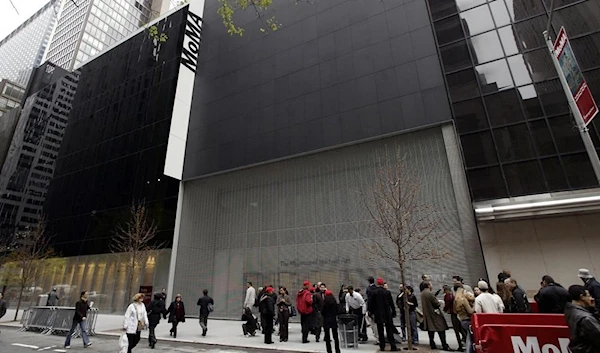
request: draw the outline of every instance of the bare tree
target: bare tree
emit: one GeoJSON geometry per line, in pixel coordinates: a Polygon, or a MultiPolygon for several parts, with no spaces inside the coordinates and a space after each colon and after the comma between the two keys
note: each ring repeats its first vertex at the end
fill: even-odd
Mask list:
{"type": "Polygon", "coordinates": [[[15,283],[19,288],[19,296],[14,319],[16,322],[21,304],[25,288],[31,287],[35,282],[36,278],[46,269],[45,262],[52,258],[55,254],[50,244],[51,239],[46,232],[46,221],[42,216],[34,227],[28,227],[23,231],[17,231],[14,242],[10,246],[11,248],[6,257],[7,261],[5,265],[5,269],[8,274],[8,281],[15,283]]]}
{"type": "MultiPolygon", "coordinates": [[[[366,189],[361,191],[363,203],[368,212],[373,228],[383,234],[384,241],[373,239],[367,241],[366,248],[375,256],[392,261],[399,266],[402,284],[406,284],[406,268],[409,263],[420,261],[435,261],[443,258],[447,254],[437,248],[442,234],[439,223],[435,216],[436,210],[423,200],[421,192],[421,182],[412,168],[407,165],[406,160],[400,149],[396,147],[395,151],[386,151],[386,153],[377,153],[375,157],[375,178],[366,189]]],[[[408,303],[407,299],[408,293],[405,285],[403,301],[407,334],[408,349],[412,350],[411,328],[408,303]]]]}
{"type": "Polygon", "coordinates": [[[150,251],[157,250],[163,247],[164,243],[157,243],[155,238],[158,232],[157,227],[154,220],[149,220],[148,211],[144,201],[139,202],[134,202],[130,208],[130,220],[123,224],[118,225],[114,236],[111,241],[110,248],[113,253],[123,253],[128,256],[127,263],[129,270],[127,277],[127,288],[128,298],[131,298],[133,290],[132,286],[134,281],[134,277],[137,270],[141,268],[150,251]]]}

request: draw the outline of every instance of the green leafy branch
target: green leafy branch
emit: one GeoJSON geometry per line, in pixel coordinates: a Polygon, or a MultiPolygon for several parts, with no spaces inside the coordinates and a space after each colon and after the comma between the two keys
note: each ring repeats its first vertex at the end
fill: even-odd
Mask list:
{"type": "Polygon", "coordinates": [[[168,39],[168,37],[166,33],[159,33],[157,25],[153,25],[148,28],[149,37],[156,40],[157,42],[161,43],[165,43],[168,39]]]}

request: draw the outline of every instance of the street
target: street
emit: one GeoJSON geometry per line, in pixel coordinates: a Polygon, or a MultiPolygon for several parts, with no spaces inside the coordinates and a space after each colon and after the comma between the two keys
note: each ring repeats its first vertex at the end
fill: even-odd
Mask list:
{"type": "MultiPolygon", "coordinates": [[[[53,335],[44,335],[32,332],[21,332],[16,329],[3,327],[0,334],[0,353],[29,353],[41,351],[50,352],[84,351],[81,338],[73,339],[71,349],[67,350],[63,348],[65,337],[53,335]]],[[[154,349],[150,349],[146,339],[142,339],[133,352],[139,353],[162,352],[183,352],[188,353],[195,352],[218,353],[241,353],[278,352],[273,350],[263,350],[248,348],[241,349],[237,348],[228,349],[227,347],[217,348],[211,345],[170,342],[159,342],[154,349]]],[[[113,353],[118,352],[118,337],[96,335],[90,338],[93,345],[85,350],[86,352],[103,353],[113,353]]]]}

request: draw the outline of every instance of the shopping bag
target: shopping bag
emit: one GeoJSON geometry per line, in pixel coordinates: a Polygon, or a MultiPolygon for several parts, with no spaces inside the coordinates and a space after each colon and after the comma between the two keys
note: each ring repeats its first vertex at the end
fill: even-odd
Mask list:
{"type": "Polygon", "coordinates": [[[128,349],[129,342],[128,341],[127,335],[125,333],[120,337],[119,342],[119,353],[127,353],[128,349]]]}

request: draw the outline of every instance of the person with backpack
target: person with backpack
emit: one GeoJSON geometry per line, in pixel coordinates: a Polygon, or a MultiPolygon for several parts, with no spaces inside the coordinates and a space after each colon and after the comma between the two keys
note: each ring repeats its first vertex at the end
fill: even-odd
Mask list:
{"type": "Polygon", "coordinates": [[[308,338],[308,334],[316,327],[316,323],[317,319],[315,313],[313,309],[313,296],[309,289],[310,289],[311,285],[309,281],[304,281],[303,285],[303,289],[298,292],[296,300],[296,304],[297,310],[301,317],[302,337],[302,343],[309,343],[308,338]]]}
{"type": "Polygon", "coordinates": [[[206,336],[207,332],[207,322],[209,314],[213,311],[214,301],[208,294],[208,290],[204,288],[203,293],[203,297],[200,297],[197,303],[199,307],[199,320],[203,331],[202,336],[206,336]]]}

